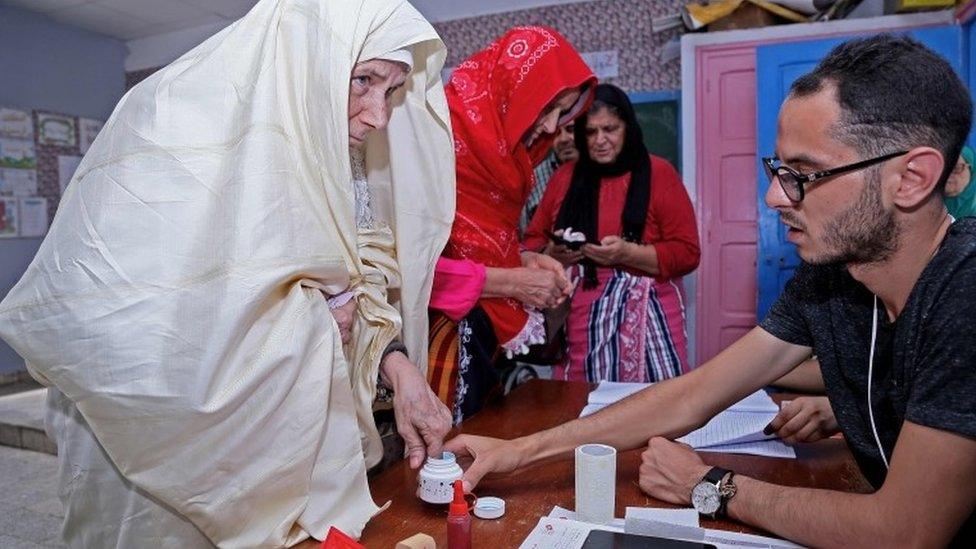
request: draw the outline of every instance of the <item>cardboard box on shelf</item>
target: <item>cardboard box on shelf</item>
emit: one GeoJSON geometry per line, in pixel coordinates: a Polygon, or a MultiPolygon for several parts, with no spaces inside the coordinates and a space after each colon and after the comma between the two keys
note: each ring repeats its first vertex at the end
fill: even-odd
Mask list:
{"type": "Polygon", "coordinates": [[[776,24],[781,21],[776,15],[750,2],[743,2],[734,12],[708,25],[707,28],[708,32],[715,31],[762,27],[776,24]]]}
{"type": "Polygon", "coordinates": [[[924,10],[949,8],[957,5],[957,0],[894,0],[895,2],[897,11],[900,12],[924,10]]]}

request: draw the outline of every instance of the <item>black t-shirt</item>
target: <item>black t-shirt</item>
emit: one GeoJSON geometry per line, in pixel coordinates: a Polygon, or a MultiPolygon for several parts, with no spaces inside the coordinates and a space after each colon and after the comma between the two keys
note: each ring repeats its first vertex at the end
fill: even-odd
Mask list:
{"type": "MultiPolygon", "coordinates": [[[[976,218],[966,218],[952,224],[938,252],[924,269],[909,296],[903,312],[890,324],[880,299],[877,304],[878,324],[871,395],[875,426],[889,461],[904,420],[976,439],[976,313],[976,218]]],[[[867,404],[868,368],[871,340],[873,295],[840,265],[818,266],[802,264],[760,326],[781,340],[813,348],[820,362],[827,393],[839,425],[864,475],[875,488],[880,487],[887,473],[872,432],[867,404]]],[[[955,539],[962,542],[964,534],[976,534],[976,516],[971,515],[955,539]]]]}

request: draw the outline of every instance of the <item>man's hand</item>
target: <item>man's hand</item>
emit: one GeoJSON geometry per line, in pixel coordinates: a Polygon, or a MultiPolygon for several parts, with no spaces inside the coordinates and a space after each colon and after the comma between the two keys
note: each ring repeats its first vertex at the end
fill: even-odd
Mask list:
{"type": "Polygon", "coordinates": [[[352,324],[357,310],[357,300],[353,298],[343,305],[335,309],[330,310],[338,326],[342,343],[346,344],[350,341],[352,324]]]}
{"type": "Polygon", "coordinates": [[[840,432],[840,429],[827,397],[822,396],[800,397],[782,406],[779,412],[764,430],[767,435],[775,433],[786,443],[791,444],[817,441],[840,432]]]}
{"type": "Polygon", "coordinates": [[[385,358],[381,367],[382,376],[392,385],[394,393],[393,400],[397,429],[404,440],[410,467],[416,469],[421,466],[427,456],[438,457],[442,454],[443,439],[452,426],[451,413],[432,391],[427,381],[420,371],[402,352],[392,352],[385,358]]]}
{"type": "Polygon", "coordinates": [[[600,265],[607,266],[624,265],[629,257],[631,247],[635,245],[617,236],[606,236],[601,241],[601,245],[585,244],[582,249],[583,255],[600,265]]]}
{"type": "Polygon", "coordinates": [[[661,437],[650,438],[648,447],[642,455],[642,461],[639,471],[639,485],[644,492],[660,500],[679,505],[689,505],[693,488],[710,469],[689,445],[673,442],[661,437]]]}
{"type": "Polygon", "coordinates": [[[462,477],[465,491],[470,493],[485,475],[491,473],[507,473],[516,470],[521,464],[522,454],[515,440],[506,440],[470,435],[461,435],[446,442],[443,449],[453,453],[459,458],[468,458],[473,460],[462,477]]]}

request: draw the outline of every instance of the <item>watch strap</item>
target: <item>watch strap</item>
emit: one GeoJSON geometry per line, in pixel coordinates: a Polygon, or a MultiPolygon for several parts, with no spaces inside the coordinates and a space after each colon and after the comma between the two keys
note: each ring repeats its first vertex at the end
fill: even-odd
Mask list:
{"type": "Polygon", "coordinates": [[[723,484],[719,487],[720,503],[716,516],[720,518],[727,518],[727,510],[729,502],[737,494],[737,488],[733,481],[734,471],[729,471],[728,477],[723,484]]]}
{"type": "Polygon", "coordinates": [[[722,468],[718,467],[712,467],[705,475],[702,480],[718,486],[721,481],[725,476],[732,471],[722,468]]]}

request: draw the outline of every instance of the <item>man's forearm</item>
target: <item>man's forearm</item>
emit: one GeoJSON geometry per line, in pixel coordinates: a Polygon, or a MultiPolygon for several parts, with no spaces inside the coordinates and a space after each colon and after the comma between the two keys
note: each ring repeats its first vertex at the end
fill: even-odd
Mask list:
{"type": "Polygon", "coordinates": [[[686,374],[656,384],[592,415],[516,440],[522,466],[559,456],[565,456],[577,446],[586,443],[603,443],[622,450],[631,449],[646,445],[651,437],[658,436],[674,439],[703,425],[716,414],[784,373],[809,354],[809,348],[782,343],[760,328],[755,328],[706,364],[686,374]],[[744,375],[737,366],[744,363],[761,364],[762,368],[744,375]]]}
{"type": "Polygon", "coordinates": [[[785,375],[772,383],[773,386],[791,390],[817,394],[824,394],[826,390],[820,369],[819,362],[816,357],[812,357],[802,363],[785,375]]]}
{"type": "Polygon", "coordinates": [[[900,521],[886,521],[874,495],[776,485],[737,475],[733,478],[739,492],[729,503],[728,512],[731,517],[744,523],[759,527],[800,544],[819,547],[851,546],[856,547],[889,547],[910,544],[911,524],[894,524],[900,521]]]}
{"type": "Polygon", "coordinates": [[[693,400],[682,396],[693,383],[681,378],[656,383],[655,385],[591,415],[516,440],[523,457],[522,466],[569,455],[579,444],[598,443],[609,445],[621,450],[628,450],[644,446],[652,436],[678,437],[703,425],[709,417],[708,410],[694,406],[693,400]]]}

